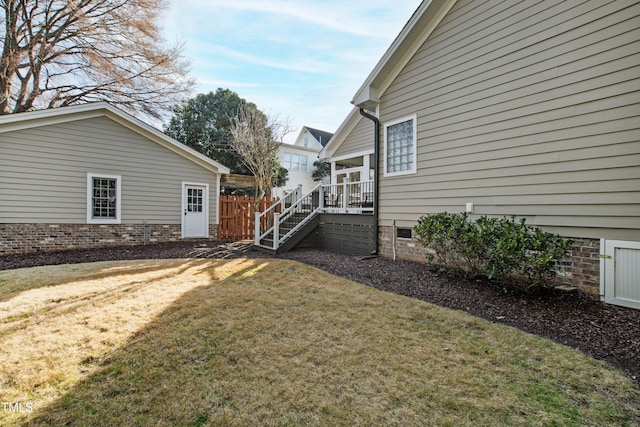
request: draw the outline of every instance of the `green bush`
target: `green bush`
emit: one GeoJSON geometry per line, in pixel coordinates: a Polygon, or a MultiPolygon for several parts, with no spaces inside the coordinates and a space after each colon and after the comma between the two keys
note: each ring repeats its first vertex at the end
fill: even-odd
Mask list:
{"type": "Polygon", "coordinates": [[[525,218],[516,223],[515,218],[490,218],[483,216],[474,221],[470,220],[466,213],[450,214],[445,212],[421,217],[414,229],[417,241],[432,251],[428,257],[429,262],[446,268],[458,276],[468,279],[484,276],[508,286],[531,292],[535,291],[546,285],[556,275],[559,261],[564,257],[572,241],[555,234],[542,231],[538,228],[526,225],[525,218]]]}
{"type": "Polygon", "coordinates": [[[491,237],[485,232],[486,228],[468,220],[466,214],[453,215],[446,213],[424,216],[419,219],[418,225],[414,228],[417,241],[432,250],[428,257],[429,262],[446,268],[455,274],[467,279],[483,274],[490,254],[489,249],[491,245],[491,237]]]}

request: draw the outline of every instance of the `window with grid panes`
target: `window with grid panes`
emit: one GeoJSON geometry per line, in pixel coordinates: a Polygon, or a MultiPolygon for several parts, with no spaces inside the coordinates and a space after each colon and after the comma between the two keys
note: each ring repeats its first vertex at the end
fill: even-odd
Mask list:
{"type": "Polygon", "coordinates": [[[416,173],[416,115],[385,124],[385,156],[384,175],[389,176],[416,173]]]}
{"type": "Polygon", "coordinates": [[[109,224],[120,223],[121,191],[121,177],[113,175],[106,175],[87,173],[87,222],[92,223],[109,224]]]}
{"type": "Polygon", "coordinates": [[[187,190],[187,208],[188,212],[203,212],[203,189],[189,188],[187,190]]]}
{"type": "Polygon", "coordinates": [[[93,177],[93,210],[92,215],[94,219],[117,219],[117,197],[119,196],[117,193],[117,180],[112,178],[101,178],[93,177]]]}
{"type": "Polygon", "coordinates": [[[283,156],[283,167],[290,171],[294,171],[307,172],[308,168],[308,157],[305,155],[291,153],[285,152],[283,156]]]}

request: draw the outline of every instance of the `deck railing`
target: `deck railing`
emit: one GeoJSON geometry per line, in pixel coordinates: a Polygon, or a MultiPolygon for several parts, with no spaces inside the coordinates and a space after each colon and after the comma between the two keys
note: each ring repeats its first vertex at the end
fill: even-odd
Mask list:
{"type": "Polygon", "coordinates": [[[331,184],[322,186],[324,196],[323,199],[323,207],[326,212],[345,213],[360,213],[373,212],[374,208],[374,190],[373,181],[350,182],[346,181],[339,184],[331,184]]]}
{"type": "Polygon", "coordinates": [[[275,203],[264,212],[256,212],[255,225],[255,245],[268,247],[262,242],[269,239],[269,248],[275,250],[289,237],[302,227],[315,215],[320,212],[357,214],[355,213],[371,213],[374,209],[374,188],[373,181],[350,182],[346,181],[338,184],[319,184],[306,194],[302,194],[300,186],[275,203]]]}
{"type": "Polygon", "coordinates": [[[273,230],[274,225],[279,221],[279,215],[287,209],[301,197],[302,190],[302,186],[300,185],[291,191],[274,203],[267,209],[263,212],[255,212],[255,232],[254,234],[256,242],[258,242],[273,230]]]}

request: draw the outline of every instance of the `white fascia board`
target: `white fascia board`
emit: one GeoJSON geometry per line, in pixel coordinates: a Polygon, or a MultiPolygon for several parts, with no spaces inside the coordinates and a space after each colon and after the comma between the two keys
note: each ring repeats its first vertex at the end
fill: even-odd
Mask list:
{"type": "Polygon", "coordinates": [[[358,108],[354,107],[340,125],[327,145],[322,149],[318,155],[319,159],[324,160],[330,159],[332,155],[340,146],[344,140],[355,127],[361,117],[358,108]]]}
{"type": "Polygon", "coordinates": [[[101,102],[99,103],[92,103],[49,109],[31,111],[4,115],[0,116],[0,133],[10,132],[37,127],[96,117],[104,115],[102,111],[108,104],[101,102]]]}
{"type": "Polygon", "coordinates": [[[363,108],[371,112],[375,112],[376,108],[380,101],[377,88],[370,85],[368,85],[361,88],[361,91],[359,91],[351,102],[353,105],[359,108],[363,108]]]}
{"type": "Polygon", "coordinates": [[[0,133],[20,130],[98,117],[105,116],[173,151],[215,173],[230,174],[230,169],[168,136],[159,130],[106,102],[96,102],[69,106],[0,116],[0,133]]]}
{"type": "MultiPolygon", "coordinates": [[[[305,126],[303,126],[299,132],[294,144],[286,144],[289,145],[294,145],[298,146],[298,143],[302,141],[304,133],[308,132],[305,126]]],[[[285,144],[284,142],[283,144],[285,144]]]]}
{"type": "Polygon", "coordinates": [[[381,97],[400,72],[414,55],[453,6],[457,0],[423,0],[399,34],[387,50],[354,96],[351,102],[355,105],[366,109],[370,111],[374,111],[379,102],[381,97]]]}

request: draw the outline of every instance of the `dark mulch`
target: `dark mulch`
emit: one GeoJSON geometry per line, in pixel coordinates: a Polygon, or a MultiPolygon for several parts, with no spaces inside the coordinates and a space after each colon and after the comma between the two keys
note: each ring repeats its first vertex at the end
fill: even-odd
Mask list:
{"type": "MultiPolygon", "coordinates": [[[[528,295],[480,282],[467,282],[429,269],[422,263],[392,260],[380,257],[368,258],[307,249],[292,251],[279,257],[302,262],[355,281],[383,290],[415,298],[442,306],[465,311],[493,322],[510,325],[524,331],[557,341],[618,367],[640,384],[640,311],[601,303],[577,291],[568,292],[550,289],[536,295],[528,295]]],[[[204,244],[185,241],[176,243],[109,248],[72,250],[21,255],[0,256],[0,270],[43,265],[129,259],[153,259],[190,257],[213,258],[266,257],[245,243],[224,244],[208,242],[204,244]]]]}

